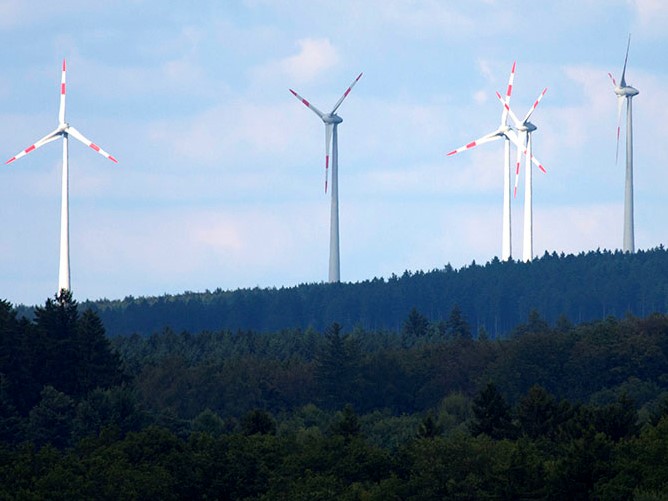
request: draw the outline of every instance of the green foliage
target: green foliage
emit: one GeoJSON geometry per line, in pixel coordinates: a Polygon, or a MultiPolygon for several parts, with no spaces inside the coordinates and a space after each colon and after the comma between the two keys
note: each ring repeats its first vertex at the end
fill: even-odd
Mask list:
{"type": "Polygon", "coordinates": [[[432,412],[428,412],[427,414],[420,424],[417,433],[417,437],[422,438],[428,439],[437,437],[443,433],[443,426],[438,423],[432,412]]]}
{"type": "Polygon", "coordinates": [[[446,336],[452,339],[471,339],[472,336],[470,327],[468,323],[464,318],[462,311],[459,305],[455,304],[452,309],[445,323],[445,328],[446,336]]]}
{"type": "MultiPolygon", "coordinates": [[[[553,329],[535,312],[522,312],[527,322],[516,329],[516,335],[503,339],[472,338],[451,326],[462,325],[465,309],[450,311],[453,322],[430,323],[415,310],[412,325],[426,328],[409,344],[404,330],[370,329],[360,325],[346,333],[336,321],[324,332],[296,329],[262,333],[248,330],[192,333],[166,329],[149,337],[133,336],[107,341],[100,319],[90,310],[80,315],[71,295],[49,300],[34,321],[19,319],[7,303],[0,302],[0,499],[452,499],[658,499],[668,488],[668,316],[656,314],[643,319],[631,316],[576,325],[561,321],[553,329]]],[[[392,279],[398,283],[421,275],[392,279]]]]}
{"type": "Polygon", "coordinates": [[[74,412],[74,402],[72,398],[50,386],[45,386],[41,393],[41,401],[30,412],[27,427],[27,438],[39,446],[49,443],[57,447],[63,447],[69,443],[74,412]]]}
{"type": "MultiPolygon", "coordinates": [[[[155,297],[128,297],[122,300],[85,303],[97,312],[112,336],[137,333],[145,336],[160,332],[168,325],[176,332],[252,330],[258,332],[277,332],[284,329],[314,329],[320,333],[335,322],[370,330],[400,330],[412,307],[426,315],[434,325],[446,319],[455,305],[459,305],[463,315],[476,329],[484,325],[492,338],[504,337],[527,318],[532,310],[539,311],[545,322],[552,325],[561,317],[580,323],[610,316],[623,319],[628,311],[641,318],[653,312],[668,312],[666,292],[668,285],[668,250],[659,248],[633,253],[598,251],[569,255],[546,254],[531,262],[494,260],[484,265],[474,263],[457,270],[448,265],[438,270],[409,272],[386,279],[376,278],[357,283],[321,284],[304,284],[290,288],[245,289],[233,291],[220,290],[155,297]]],[[[23,307],[22,312],[29,314],[30,310],[23,307]]]]}
{"type": "Polygon", "coordinates": [[[353,408],[350,404],[346,404],[341,413],[338,413],[333,424],[331,426],[331,432],[335,435],[341,435],[345,440],[350,440],[360,434],[361,427],[359,419],[353,408]]]}
{"type": "Polygon", "coordinates": [[[495,384],[490,382],[486,386],[474,399],[472,408],[474,417],[470,425],[472,435],[477,436],[483,434],[495,439],[499,439],[512,437],[515,433],[514,427],[512,422],[511,409],[497,388],[495,384]]]}
{"type": "Polygon", "coordinates": [[[408,347],[413,345],[415,341],[426,336],[428,334],[430,326],[427,318],[423,315],[414,307],[410,312],[403,324],[402,331],[402,335],[403,345],[408,347]]]}
{"type": "Polygon", "coordinates": [[[535,385],[530,388],[528,393],[521,399],[517,407],[517,416],[520,432],[532,439],[536,439],[540,437],[554,437],[560,422],[560,410],[555,398],[539,385],[535,385]]]}
{"type": "Polygon", "coordinates": [[[264,434],[270,434],[272,435],[276,433],[276,424],[271,415],[263,410],[256,409],[246,414],[242,420],[241,425],[242,430],[245,435],[264,434]]]}
{"type": "Polygon", "coordinates": [[[358,344],[354,338],[342,334],[342,328],[338,323],[334,323],[325,334],[325,343],[316,360],[315,375],[322,404],[329,408],[334,408],[346,403],[354,403],[358,401],[358,393],[360,373],[360,352],[358,344]]]}

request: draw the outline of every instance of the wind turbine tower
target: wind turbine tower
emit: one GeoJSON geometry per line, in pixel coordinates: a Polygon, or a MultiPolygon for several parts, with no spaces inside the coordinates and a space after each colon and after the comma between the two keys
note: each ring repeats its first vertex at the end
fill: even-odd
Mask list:
{"type": "Polygon", "coordinates": [[[325,123],[325,194],[328,189],[328,174],[330,159],[330,145],[332,145],[332,177],[330,227],[329,283],[340,282],[339,224],[338,195],[338,125],[342,122],[342,118],[335,113],[342,103],[362,76],[361,72],[347,89],[334,106],[331,112],[327,113],[322,112],[312,104],[290,88],[290,92],[307,107],[313,111],[325,123]]]}
{"type": "Polygon", "coordinates": [[[618,158],[619,143],[623,100],[626,99],[627,105],[626,122],[626,164],[625,187],[624,222],[623,245],[623,252],[635,253],[634,225],[634,200],[633,177],[633,136],[632,113],[632,98],[640,93],[639,91],[626,83],[625,75],[630,45],[630,35],[629,35],[626,54],[621,79],[618,85],[611,73],[608,74],[613,84],[618,103],[617,145],[616,162],[618,158]]]}
{"type": "Polygon", "coordinates": [[[57,128],[7,161],[7,165],[46,144],[61,138],[63,139],[62,165],[61,206],[60,249],[60,255],[58,289],[59,294],[62,290],[70,291],[70,264],[69,241],[69,176],[68,153],[68,140],[71,136],[110,160],[117,163],[116,159],[87,138],[65,120],[66,82],[66,63],[63,59],[62,67],[60,91],[59,123],[57,128]]]}

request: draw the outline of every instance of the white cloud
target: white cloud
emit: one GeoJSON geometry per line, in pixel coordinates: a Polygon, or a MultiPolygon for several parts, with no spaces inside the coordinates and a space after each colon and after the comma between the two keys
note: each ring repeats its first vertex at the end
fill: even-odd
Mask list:
{"type": "Polygon", "coordinates": [[[297,41],[298,53],[292,56],[265,64],[253,69],[254,81],[267,83],[279,78],[289,81],[293,85],[308,83],[318,78],[324,73],[338,65],[341,59],[337,48],[326,38],[305,38],[297,41]]]}

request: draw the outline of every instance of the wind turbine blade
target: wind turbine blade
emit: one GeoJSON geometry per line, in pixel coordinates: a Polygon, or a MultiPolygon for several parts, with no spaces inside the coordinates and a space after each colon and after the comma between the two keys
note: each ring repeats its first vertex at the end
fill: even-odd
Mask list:
{"type": "Polygon", "coordinates": [[[327,123],[325,127],[325,143],[326,149],[325,168],[326,166],[325,173],[325,193],[327,193],[328,185],[328,171],[330,155],[332,134],[333,130],[333,124],[327,123]]]}
{"type": "Polygon", "coordinates": [[[534,165],[536,165],[542,172],[546,174],[547,172],[545,168],[542,164],[536,157],[532,155],[531,159],[534,165]]]}
{"type": "Polygon", "coordinates": [[[532,113],[534,112],[538,105],[541,100],[547,91],[546,87],[538,97],[524,118],[522,123],[526,123],[529,119],[532,113]]]}
{"type": "MultiPolygon", "coordinates": [[[[506,94],[505,99],[505,104],[509,105],[513,87],[516,66],[516,62],[514,62],[510,73],[506,94]]],[[[501,126],[506,125],[506,123],[508,112],[504,106],[504,110],[502,113],[501,122],[501,126]]]]}
{"type": "Polygon", "coordinates": [[[516,159],[515,180],[514,193],[514,197],[516,197],[517,191],[518,181],[520,170],[522,152],[526,150],[526,132],[521,132],[515,133],[511,130],[507,130],[504,134],[516,147],[517,154],[516,159]]]}
{"type": "Polygon", "coordinates": [[[514,198],[516,198],[519,177],[521,164],[522,151],[526,149],[526,140],[527,134],[522,132],[522,139],[521,143],[519,140],[515,143],[517,148],[516,163],[515,181],[514,192],[514,198]]]}
{"type": "Polygon", "coordinates": [[[461,152],[467,150],[471,149],[479,145],[501,138],[502,136],[494,132],[486,135],[467,144],[448,153],[447,152],[447,156],[451,156],[461,152]]]}
{"type": "Polygon", "coordinates": [[[51,142],[59,138],[62,132],[60,129],[56,129],[33,144],[20,152],[13,157],[6,161],[6,164],[9,164],[18,159],[37,149],[42,146],[51,142]]]}
{"type": "Polygon", "coordinates": [[[65,112],[66,90],[66,62],[64,58],[62,65],[61,84],[60,95],[59,118],[59,123],[64,125],[65,121],[65,112]]]}
{"type": "Polygon", "coordinates": [[[88,146],[103,156],[116,163],[119,163],[114,157],[94,143],[81,134],[78,130],[71,126],[66,129],[65,132],[72,136],[87,146],[88,146]]]}
{"type": "Polygon", "coordinates": [[[324,120],[325,115],[317,108],[308,101],[302,97],[293,90],[289,89],[291,93],[307,107],[317,114],[320,118],[324,120]]]}
{"type": "Polygon", "coordinates": [[[618,160],[619,147],[622,112],[624,97],[622,96],[617,96],[618,106],[617,126],[616,149],[616,154],[615,161],[617,164],[618,160]]]}
{"type": "Polygon", "coordinates": [[[520,127],[522,124],[514,113],[510,107],[509,103],[507,103],[498,91],[496,93],[497,97],[501,103],[504,108],[505,112],[509,114],[514,123],[516,127],[520,127]]]}
{"type": "Polygon", "coordinates": [[[332,109],[331,114],[334,114],[339,107],[350,92],[354,86],[359,80],[362,76],[363,73],[360,73],[357,77],[350,85],[332,109]]]}
{"type": "Polygon", "coordinates": [[[612,82],[614,88],[615,87],[616,89],[617,85],[616,80],[613,75],[609,72],[608,71],[608,75],[612,82]]]}
{"type": "Polygon", "coordinates": [[[626,53],[625,58],[622,75],[621,74],[620,86],[622,87],[626,87],[625,74],[629,52],[631,35],[629,34],[626,53]]]}

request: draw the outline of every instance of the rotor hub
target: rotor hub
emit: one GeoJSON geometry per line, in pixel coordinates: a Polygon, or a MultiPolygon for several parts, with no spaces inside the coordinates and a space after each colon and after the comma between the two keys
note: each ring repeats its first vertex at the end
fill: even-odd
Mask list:
{"type": "Polygon", "coordinates": [[[342,118],[335,114],[330,114],[324,116],[323,121],[327,124],[338,124],[342,122],[342,118]]]}

